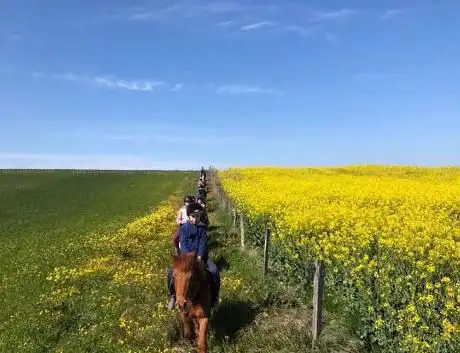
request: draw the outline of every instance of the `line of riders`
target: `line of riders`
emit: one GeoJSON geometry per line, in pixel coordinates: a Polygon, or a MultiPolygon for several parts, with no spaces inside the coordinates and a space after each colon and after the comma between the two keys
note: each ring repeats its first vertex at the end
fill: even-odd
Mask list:
{"type": "MultiPolygon", "coordinates": [[[[220,287],[220,276],[218,268],[214,262],[208,257],[208,240],[207,233],[209,221],[206,209],[207,186],[206,179],[206,171],[202,167],[198,184],[198,194],[196,197],[191,195],[185,197],[183,206],[179,209],[176,220],[177,225],[177,229],[172,238],[172,242],[177,255],[194,252],[197,256],[197,260],[201,263],[204,269],[208,271],[211,279],[211,307],[214,307],[218,302],[220,287]]],[[[168,306],[168,310],[173,310],[176,306],[176,300],[174,284],[174,279],[172,273],[172,268],[167,268],[167,283],[170,299],[168,306]]]]}

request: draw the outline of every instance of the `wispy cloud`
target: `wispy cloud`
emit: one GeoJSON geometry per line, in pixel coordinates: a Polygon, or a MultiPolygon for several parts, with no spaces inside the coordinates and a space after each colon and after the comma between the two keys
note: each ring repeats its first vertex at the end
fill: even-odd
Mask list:
{"type": "Polygon", "coordinates": [[[219,21],[218,26],[225,27],[232,25],[234,22],[233,20],[229,20],[229,21],[220,22],[219,21]]]}
{"type": "Polygon", "coordinates": [[[164,8],[148,9],[135,9],[131,11],[127,11],[127,14],[123,14],[116,16],[122,19],[126,19],[134,21],[142,21],[153,20],[158,21],[167,19],[167,18],[177,14],[180,10],[180,7],[177,5],[171,5],[173,6],[168,6],[164,8]]]}
{"type": "Polygon", "coordinates": [[[240,28],[241,31],[246,31],[260,29],[266,27],[276,27],[278,24],[276,22],[266,21],[260,21],[262,22],[251,23],[253,24],[246,25],[240,28]]]}
{"type": "Polygon", "coordinates": [[[281,92],[277,90],[272,88],[265,88],[256,86],[236,85],[222,85],[218,87],[217,86],[216,93],[219,94],[240,95],[241,94],[274,94],[279,93],[281,92]]]}
{"type": "Polygon", "coordinates": [[[228,14],[245,12],[249,7],[241,3],[230,1],[217,1],[209,2],[202,0],[188,0],[186,1],[179,1],[175,3],[170,2],[170,1],[165,4],[157,4],[156,6],[140,7],[126,10],[116,14],[109,14],[105,16],[106,19],[117,20],[146,21],[159,21],[185,19],[189,19],[212,16],[219,16],[228,14]]]}
{"type": "Polygon", "coordinates": [[[240,94],[276,94],[282,92],[272,88],[266,88],[258,86],[242,85],[219,85],[211,84],[187,83],[180,82],[172,83],[160,80],[129,80],[100,75],[94,76],[79,75],[74,73],[58,74],[48,74],[36,71],[29,74],[36,79],[51,79],[60,80],[90,85],[95,87],[113,90],[122,90],[140,92],[154,92],[158,90],[164,90],[172,92],[178,92],[183,90],[186,85],[191,85],[200,89],[207,90],[212,90],[219,94],[237,95],[240,94]]]}
{"type": "Polygon", "coordinates": [[[110,89],[118,89],[134,91],[147,92],[152,92],[158,87],[165,85],[165,82],[161,81],[141,80],[130,81],[118,79],[111,79],[104,77],[94,77],[90,79],[96,84],[96,85],[110,89]]]}
{"type": "Polygon", "coordinates": [[[358,13],[358,11],[353,9],[340,9],[342,10],[330,11],[315,11],[312,13],[312,17],[310,18],[310,22],[320,22],[324,21],[333,20],[345,19],[350,17],[358,13]]]}
{"type": "Polygon", "coordinates": [[[150,80],[146,79],[138,80],[129,80],[103,76],[87,76],[70,73],[62,74],[54,74],[48,75],[41,72],[33,72],[32,75],[35,78],[44,78],[48,77],[53,79],[76,82],[93,85],[93,86],[112,90],[124,90],[142,92],[153,92],[161,88],[174,92],[182,90],[184,85],[183,83],[170,83],[160,80],[150,80]]]}
{"type": "MultiPolygon", "coordinates": [[[[275,4],[265,4],[233,0],[218,0],[214,1],[202,0],[165,0],[161,2],[155,2],[143,7],[126,9],[119,13],[107,17],[121,21],[144,22],[148,21],[167,26],[177,26],[193,30],[211,30],[217,26],[221,29],[221,33],[228,31],[231,36],[237,33],[266,29],[269,33],[276,31],[307,38],[312,36],[313,26],[325,27],[330,22],[344,20],[357,14],[361,11],[349,8],[322,10],[313,10],[303,3],[291,2],[283,5],[275,4]]],[[[321,34],[318,38],[332,41],[326,36],[321,34]]]]}
{"type": "Polygon", "coordinates": [[[391,19],[396,17],[402,15],[404,11],[400,9],[389,9],[384,12],[382,16],[383,19],[391,19]]]}

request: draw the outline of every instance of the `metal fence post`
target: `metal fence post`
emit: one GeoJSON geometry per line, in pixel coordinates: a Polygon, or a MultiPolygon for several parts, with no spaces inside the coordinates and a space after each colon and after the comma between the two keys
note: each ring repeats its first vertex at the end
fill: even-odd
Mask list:
{"type": "Polygon", "coordinates": [[[264,252],[264,258],[263,277],[265,278],[267,274],[269,257],[269,244],[271,232],[269,227],[267,227],[265,233],[264,252]]]}

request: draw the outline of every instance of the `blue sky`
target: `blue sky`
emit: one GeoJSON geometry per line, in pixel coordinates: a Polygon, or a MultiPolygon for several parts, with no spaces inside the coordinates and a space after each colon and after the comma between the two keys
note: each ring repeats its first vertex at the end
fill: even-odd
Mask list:
{"type": "Polygon", "coordinates": [[[17,0],[0,2],[0,168],[107,168],[142,169],[199,168],[202,164],[223,167],[241,165],[337,165],[363,163],[385,163],[435,165],[460,165],[460,1],[279,1],[172,1],[102,0],[62,1],[17,0]]]}

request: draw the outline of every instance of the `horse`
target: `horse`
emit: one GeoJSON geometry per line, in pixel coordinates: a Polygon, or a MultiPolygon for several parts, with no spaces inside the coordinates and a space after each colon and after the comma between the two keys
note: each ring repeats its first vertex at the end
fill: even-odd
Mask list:
{"type": "Polygon", "coordinates": [[[176,307],[180,310],[180,315],[184,330],[184,335],[185,339],[191,341],[196,336],[198,347],[198,353],[207,353],[207,336],[209,321],[211,310],[211,295],[210,276],[197,259],[196,253],[192,252],[173,256],[173,276],[175,285],[176,301],[176,307]]]}

